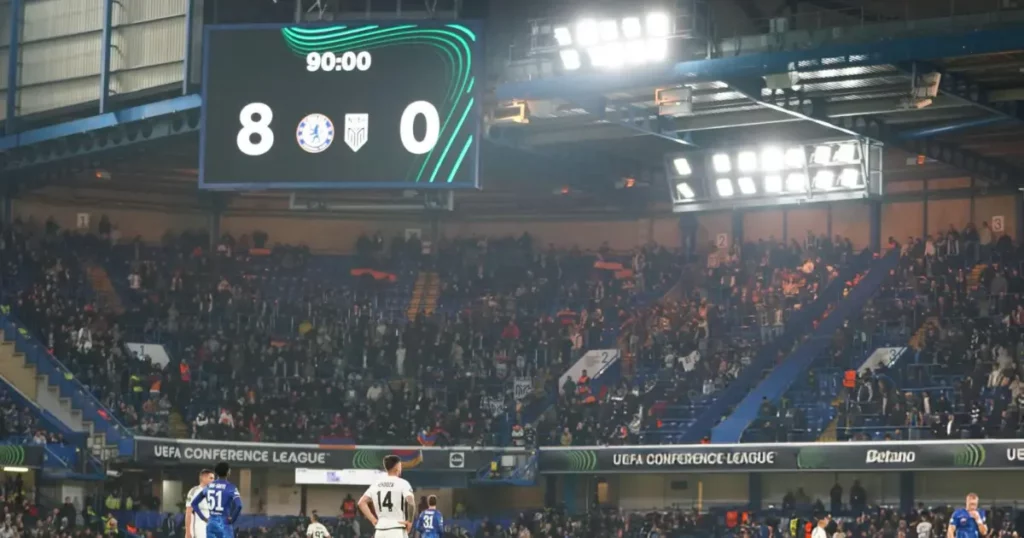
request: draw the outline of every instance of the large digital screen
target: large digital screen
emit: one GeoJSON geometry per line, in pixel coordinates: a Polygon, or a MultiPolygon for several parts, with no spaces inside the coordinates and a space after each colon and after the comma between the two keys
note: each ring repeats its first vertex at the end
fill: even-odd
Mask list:
{"type": "Polygon", "coordinates": [[[483,61],[477,24],[467,22],[417,21],[373,24],[209,26],[205,34],[202,124],[200,151],[200,187],[217,190],[375,188],[434,189],[477,188],[482,107],[476,94],[483,61]]]}

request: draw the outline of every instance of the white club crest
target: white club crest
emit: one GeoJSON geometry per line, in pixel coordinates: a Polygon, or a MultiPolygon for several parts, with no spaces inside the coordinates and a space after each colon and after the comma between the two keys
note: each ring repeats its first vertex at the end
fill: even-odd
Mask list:
{"type": "Polygon", "coordinates": [[[368,114],[345,114],[345,132],[344,139],[346,143],[354,152],[358,152],[368,141],[368,114]]]}

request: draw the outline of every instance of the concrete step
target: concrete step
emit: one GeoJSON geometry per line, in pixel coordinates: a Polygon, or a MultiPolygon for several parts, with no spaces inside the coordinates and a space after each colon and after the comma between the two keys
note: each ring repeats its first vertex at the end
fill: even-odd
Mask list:
{"type": "MultiPolygon", "coordinates": [[[[117,457],[117,446],[107,445],[105,433],[96,431],[92,422],[83,419],[82,411],[74,407],[71,398],[62,394],[59,387],[50,383],[48,376],[38,373],[35,366],[27,362],[25,355],[16,351],[14,343],[3,339],[0,343],[0,373],[5,379],[42,408],[46,410],[72,430],[86,433],[89,437],[89,445],[97,455],[117,457]]],[[[4,338],[1,331],[0,338],[4,338]]]]}

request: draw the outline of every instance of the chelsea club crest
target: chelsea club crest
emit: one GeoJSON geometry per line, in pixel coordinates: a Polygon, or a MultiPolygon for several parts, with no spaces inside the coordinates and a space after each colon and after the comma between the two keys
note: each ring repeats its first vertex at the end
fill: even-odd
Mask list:
{"type": "Polygon", "coordinates": [[[317,154],[324,151],[329,148],[334,138],[334,124],[329,118],[322,114],[314,113],[303,118],[298,125],[297,130],[296,139],[301,149],[309,153],[317,154]]]}

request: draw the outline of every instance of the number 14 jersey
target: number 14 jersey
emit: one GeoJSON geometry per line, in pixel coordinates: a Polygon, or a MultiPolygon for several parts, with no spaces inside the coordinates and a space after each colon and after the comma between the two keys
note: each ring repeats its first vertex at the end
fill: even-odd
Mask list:
{"type": "Polygon", "coordinates": [[[413,491],[410,483],[401,478],[390,476],[379,480],[370,486],[363,495],[369,498],[373,506],[378,519],[376,529],[380,530],[404,528],[407,497],[413,497],[413,491]]]}

